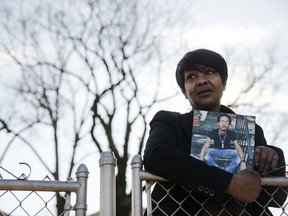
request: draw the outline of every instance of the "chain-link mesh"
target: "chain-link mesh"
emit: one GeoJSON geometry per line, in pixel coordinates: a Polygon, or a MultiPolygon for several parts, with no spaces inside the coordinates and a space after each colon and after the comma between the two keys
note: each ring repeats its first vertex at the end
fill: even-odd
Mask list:
{"type": "MultiPolygon", "coordinates": [[[[56,215],[55,209],[56,203],[56,192],[48,192],[26,191],[21,191],[5,190],[0,192],[0,216],[13,215],[30,215],[44,215],[42,216],[56,215]]],[[[64,195],[62,198],[65,199],[64,195]]],[[[22,179],[18,181],[23,181],[22,179]]]]}
{"type": "MultiPolygon", "coordinates": [[[[135,155],[131,161],[132,177],[132,216],[142,216],[144,210],[146,215],[150,216],[154,215],[169,216],[190,216],[194,215],[199,216],[232,216],[236,215],[247,216],[254,216],[259,215],[264,216],[268,215],[283,216],[288,215],[288,203],[287,199],[288,191],[288,178],[286,172],[286,177],[266,177],[261,179],[262,189],[260,197],[252,205],[243,203],[227,195],[224,198],[221,203],[203,196],[178,184],[174,184],[161,177],[152,174],[142,169],[142,160],[139,155],[135,155]],[[157,193],[152,195],[153,190],[157,190],[157,193]]],[[[206,193],[210,193],[208,189],[206,193]]]]}
{"type": "MultiPolygon", "coordinates": [[[[193,194],[193,191],[189,190],[185,187],[173,184],[168,188],[164,186],[158,182],[152,182],[148,180],[144,182],[146,188],[145,190],[145,194],[147,201],[147,215],[152,216],[153,214],[166,216],[181,215],[185,215],[190,216],[192,211],[194,213],[191,215],[208,215],[213,216],[217,215],[220,216],[243,215],[241,216],[251,215],[246,209],[246,203],[239,202],[239,201],[231,197],[227,197],[221,204],[211,207],[211,201],[216,203],[210,199],[206,198],[201,200],[197,195],[193,194]],[[155,199],[151,198],[151,192],[157,184],[158,191],[160,187],[166,195],[160,198],[162,199],[155,199]],[[172,192],[174,187],[181,187],[182,190],[186,192],[187,196],[176,199],[172,192]],[[166,205],[162,205],[161,203],[169,199],[169,212],[167,212],[166,205]],[[191,203],[191,199],[196,206],[193,210],[186,205],[187,203],[191,203]],[[164,208],[161,206],[165,206],[164,208]]],[[[270,202],[264,205],[256,201],[258,205],[262,210],[260,211],[260,215],[269,215],[267,211],[267,205],[273,203],[274,208],[270,207],[268,208],[273,215],[282,215],[280,216],[288,215],[288,207],[287,199],[283,205],[278,203],[274,199],[274,194],[281,192],[287,194],[286,188],[281,186],[276,188],[278,189],[274,193],[270,194],[269,190],[263,189],[263,193],[270,197],[270,202]]]]}

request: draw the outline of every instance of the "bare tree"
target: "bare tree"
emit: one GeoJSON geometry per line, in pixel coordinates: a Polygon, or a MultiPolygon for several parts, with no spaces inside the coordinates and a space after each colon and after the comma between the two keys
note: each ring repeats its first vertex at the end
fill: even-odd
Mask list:
{"type": "MultiPolygon", "coordinates": [[[[163,56],[160,51],[161,47],[161,29],[166,28],[173,23],[169,19],[173,15],[155,8],[146,2],[125,0],[118,1],[110,0],[93,0],[79,1],[67,0],[57,4],[51,4],[43,2],[32,7],[22,4],[16,11],[14,5],[5,5],[1,16],[2,22],[1,53],[9,58],[9,64],[18,75],[18,81],[1,83],[3,88],[12,90],[16,93],[13,102],[15,106],[9,108],[9,112],[0,115],[1,131],[11,135],[0,161],[4,160],[5,156],[16,140],[30,147],[42,164],[55,179],[59,179],[62,171],[61,157],[64,153],[60,147],[69,145],[69,151],[64,154],[70,158],[67,162],[69,169],[66,176],[70,176],[80,158],[86,157],[94,147],[98,153],[108,149],[112,150],[117,158],[117,216],[128,215],[130,210],[130,194],[126,194],[126,169],[129,158],[129,149],[136,146],[136,153],[141,154],[147,130],[147,122],[146,117],[154,104],[168,98],[159,98],[158,89],[162,60],[163,56]],[[36,134],[42,131],[49,134],[49,144],[53,150],[55,166],[51,169],[51,164],[38,151],[41,144],[34,143],[31,133],[36,134]],[[91,150],[83,153],[79,150],[85,148],[91,150]],[[151,84],[150,76],[155,84],[151,84]]],[[[63,211],[63,202],[58,195],[57,206],[58,213],[63,211]]]]}

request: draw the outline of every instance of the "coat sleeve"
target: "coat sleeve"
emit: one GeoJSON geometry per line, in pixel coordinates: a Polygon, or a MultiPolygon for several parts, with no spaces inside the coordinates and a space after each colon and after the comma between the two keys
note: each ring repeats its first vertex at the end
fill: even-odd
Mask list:
{"type": "Polygon", "coordinates": [[[184,150],[178,146],[183,145],[189,145],[191,141],[179,123],[179,113],[176,113],[164,111],[160,111],[155,115],[150,124],[150,131],[146,146],[144,153],[144,167],[146,171],[162,177],[172,182],[182,185],[199,193],[205,196],[216,200],[221,201],[232,178],[232,174],[215,167],[209,166],[202,161],[196,159],[190,156],[190,152],[182,151],[184,150]]]}

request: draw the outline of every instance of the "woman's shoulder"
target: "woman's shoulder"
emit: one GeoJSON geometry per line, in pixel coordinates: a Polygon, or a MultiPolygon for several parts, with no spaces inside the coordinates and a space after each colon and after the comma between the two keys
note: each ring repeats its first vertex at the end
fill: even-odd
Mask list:
{"type": "Polygon", "coordinates": [[[192,112],[182,113],[174,111],[161,110],[159,111],[154,115],[153,119],[160,119],[158,118],[163,119],[163,118],[166,119],[180,119],[188,117],[186,116],[191,116],[192,114],[192,112]]]}
{"type": "Polygon", "coordinates": [[[149,123],[152,124],[158,122],[160,122],[172,124],[178,124],[178,123],[187,121],[192,122],[192,116],[191,112],[182,114],[183,113],[173,111],[161,110],[154,115],[154,116],[151,122],[149,123]]]}
{"type": "Polygon", "coordinates": [[[180,116],[181,114],[181,113],[173,111],[161,110],[157,112],[154,116],[154,118],[161,117],[159,118],[163,117],[167,117],[176,118],[180,116]]]}

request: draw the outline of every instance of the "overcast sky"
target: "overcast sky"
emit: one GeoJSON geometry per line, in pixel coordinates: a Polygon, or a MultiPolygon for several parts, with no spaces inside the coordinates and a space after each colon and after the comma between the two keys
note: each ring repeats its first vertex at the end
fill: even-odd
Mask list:
{"type": "Polygon", "coordinates": [[[281,42],[287,49],[288,35],[288,17],[287,13],[288,5],[288,1],[284,0],[243,0],[239,1],[233,0],[219,0],[215,1],[211,0],[203,0],[199,1],[195,1],[192,16],[194,15],[196,20],[196,30],[205,34],[201,37],[195,37],[200,44],[206,44],[210,46],[223,46],[223,44],[234,45],[240,44],[243,46],[263,46],[268,42],[272,43],[281,42]]]}

